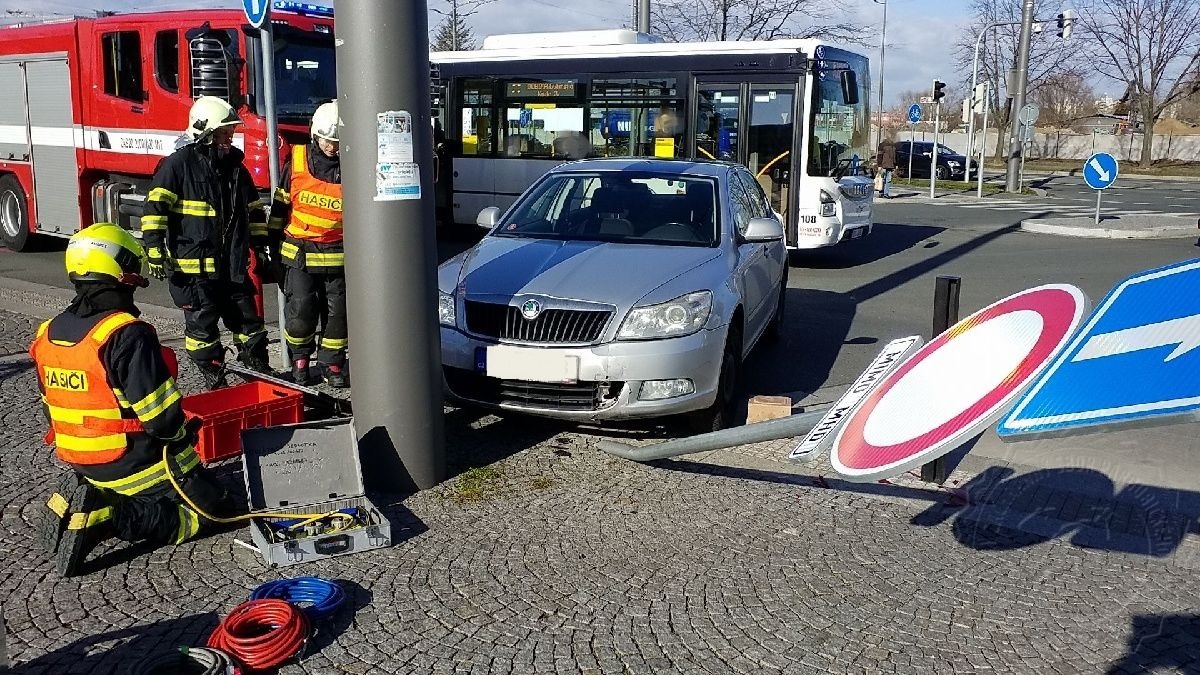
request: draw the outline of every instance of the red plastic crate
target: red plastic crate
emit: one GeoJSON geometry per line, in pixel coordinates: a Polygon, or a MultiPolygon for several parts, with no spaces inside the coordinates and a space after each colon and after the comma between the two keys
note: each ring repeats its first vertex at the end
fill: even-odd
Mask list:
{"type": "Polygon", "coordinates": [[[303,392],[262,382],[250,382],[213,391],[185,396],[182,405],[187,417],[199,417],[202,421],[195,448],[202,462],[209,463],[241,454],[241,431],[248,428],[289,424],[303,421],[303,392]]]}

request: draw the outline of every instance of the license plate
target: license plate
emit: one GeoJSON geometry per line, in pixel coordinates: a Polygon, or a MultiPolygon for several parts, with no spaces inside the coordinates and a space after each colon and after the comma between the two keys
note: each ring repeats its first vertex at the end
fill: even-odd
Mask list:
{"type": "Polygon", "coordinates": [[[477,354],[477,365],[487,376],[502,379],[573,384],[578,382],[579,368],[579,360],[577,356],[566,355],[556,351],[519,347],[507,345],[494,345],[486,347],[482,354],[477,354]],[[478,363],[482,355],[482,364],[478,363]]]}

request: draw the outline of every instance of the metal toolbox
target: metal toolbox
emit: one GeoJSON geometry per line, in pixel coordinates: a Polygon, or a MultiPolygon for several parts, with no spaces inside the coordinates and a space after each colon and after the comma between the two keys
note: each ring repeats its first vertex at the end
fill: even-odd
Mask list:
{"type": "MultiPolygon", "coordinates": [[[[289,523],[279,518],[256,518],[250,521],[250,536],[269,566],[286,566],[391,546],[391,527],[389,521],[364,494],[364,486],[353,423],[349,418],[243,430],[241,435],[244,474],[251,511],[293,514],[316,514],[355,509],[360,518],[349,527],[336,531],[311,532],[318,526],[295,532],[283,526],[289,523]]],[[[297,518],[295,524],[301,524],[305,518],[297,518]]]]}

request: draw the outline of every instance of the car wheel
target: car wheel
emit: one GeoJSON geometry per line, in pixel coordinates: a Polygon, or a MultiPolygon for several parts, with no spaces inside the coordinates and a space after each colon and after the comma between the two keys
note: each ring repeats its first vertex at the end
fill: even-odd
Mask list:
{"type": "Polygon", "coordinates": [[[785,265],[781,282],[781,287],[778,295],[777,306],[775,313],[770,322],[766,331],[765,336],[770,341],[775,342],[782,339],[784,330],[784,323],[788,282],[788,269],[785,265]]]}
{"type": "Polygon", "coordinates": [[[26,196],[19,182],[11,175],[0,176],[0,243],[11,250],[19,252],[25,250],[32,240],[29,231],[29,217],[26,196]]]}
{"type": "Polygon", "coordinates": [[[690,430],[699,434],[721,430],[729,426],[732,422],[738,382],[740,378],[742,337],[740,328],[731,325],[723,353],[716,398],[713,404],[707,408],[690,414],[688,419],[690,430]]]}
{"type": "Polygon", "coordinates": [[[948,176],[948,169],[944,166],[938,166],[936,170],[936,176],[938,180],[945,180],[948,176]]]}

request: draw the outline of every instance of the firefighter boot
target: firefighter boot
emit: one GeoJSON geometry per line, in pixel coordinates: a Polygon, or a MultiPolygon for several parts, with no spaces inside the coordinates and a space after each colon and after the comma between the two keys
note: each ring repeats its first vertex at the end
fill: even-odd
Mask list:
{"type": "Polygon", "coordinates": [[[304,385],[313,384],[313,379],[310,370],[310,362],[307,356],[293,359],[292,366],[292,375],[293,381],[297,384],[304,385]]]}
{"type": "Polygon", "coordinates": [[[333,388],[344,389],[349,387],[348,375],[344,364],[329,364],[324,366],[324,381],[333,388]]]}
{"type": "Polygon", "coordinates": [[[264,341],[261,349],[244,349],[240,350],[237,358],[248,368],[265,375],[272,376],[277,375],[270,365],[268,356],[266,352],[266,345],[264,341]]]}
{"type": "Polygon", "coordinates": [[[74,471],[67,471],[60,479],[55,490],[48,499],[45,509],[39,513],[38,534],[42,548],[52,557],[58,549],[59,542],[66,527],[70,516],[70,500],[84,480],[81,476],[74,471]]]}
{"type": "Polygon", "coordinates": [[[68,501],[69,515],[65,528],[62,532],[54,558],[57,571],[62,577],[72,577],[80,574],[88,555],[97,544],[112,535],[112,507],[105,505],[102,491],[83,480],[73,491],[68,501]]]}
{"type": "Polygon", "coordinates": [[[225,375],[223,362],[219,360],[208,360],[204,361],[196,361],[195,364],[203,377],[208,390],[216,390],[227,386],[225,375]]]}

